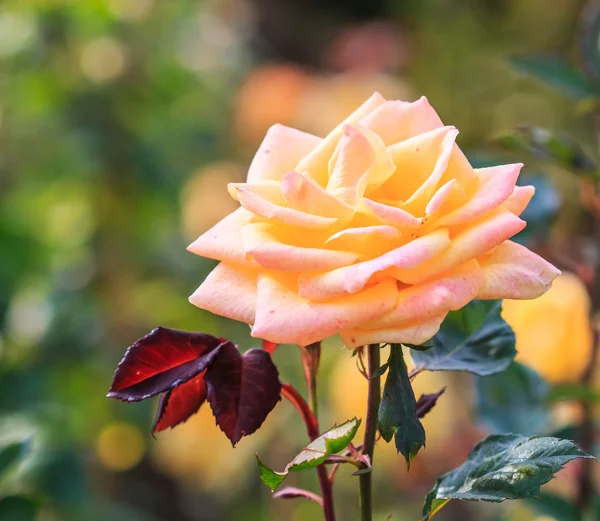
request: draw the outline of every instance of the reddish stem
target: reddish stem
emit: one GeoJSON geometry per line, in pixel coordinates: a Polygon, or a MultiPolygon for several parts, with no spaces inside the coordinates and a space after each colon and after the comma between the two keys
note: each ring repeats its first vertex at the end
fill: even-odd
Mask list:
{"type": "Polygon", "coordinates": [[[308,435],[311,441],[317,438],[319,434],[318,424],[316,418],[310,409],[306,401],[292,385],[287,383],[282,383],[281,395],[285,398],[294,406],[299,413],[305,423],[308,435]]]}

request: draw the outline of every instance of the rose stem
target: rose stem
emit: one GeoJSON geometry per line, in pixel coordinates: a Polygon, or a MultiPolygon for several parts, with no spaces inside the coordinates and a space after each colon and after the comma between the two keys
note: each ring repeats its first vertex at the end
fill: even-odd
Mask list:
{"type": "MultiPolygon", "coordinates": [[[[379,344],[370,344],[368,347],[368,364],[367,373],[369,378],[368,383],[368,397],[363,454],[369,456],[372,465],[373,463],[377,426],[378,411],[381,397],[380,380],[380,376],[373,376],[380,366],[380,348],[379,344]]],[[[361,515],[360,521],[372,521],[372,472],[359,475],[359,498],[361,515]]]]}
{"type": "MultiPolygon", "coordinates": [[[[303,366],[308,389],[309,403],[316,425],[317,431],[319,431],[318,422],[317,374],[319,366],[321,347],[319,341],[301,349],[303,366]]],[[[324,463],[316,467],[323,500],[323,510],[326,521],[335,521],[335,517],[332,484],[328,476],[327,470],[324,463]]]]}

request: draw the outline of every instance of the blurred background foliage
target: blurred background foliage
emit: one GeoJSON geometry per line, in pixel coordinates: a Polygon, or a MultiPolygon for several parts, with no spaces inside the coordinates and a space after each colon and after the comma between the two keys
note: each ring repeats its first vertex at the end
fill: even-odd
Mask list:
{"type": "MultiPolygon", "coordinates": [[[[525,217],[531,225],[519,238],[567,271],[548,294],[535,302],[506,302],[504,314],[517,333],[519,361],[506,375],[476,381],[462,374],[424,373],[415,380],[417,394],[449,389],[426,420],[428,448],[413,464],[410,477],[390,446],[380,446],[375,480],[380,519],[414,520],[435,477],[459,464],[486,431],[534,430],[577,437],[575,429],[590,408],[580,404],[582,389],[575,384],[586,376],[593,347],[589,316],[596,307],[595,274],[600,252],[596,233],[600,204],[593,181],[578,181],[572,145],[552,141],[550,153],[540,154],[540,135],[514,133],[516,128],[541,128],[577,143],[577,153],[595,165],[597,135],[594,126],[597,92],[573,74],[528,61],[511,64],[511,56],[558,55],[575,64],[583,1],[572,0],[500,0],[169,0],[3,0],[0,4],[0,448],[0,519],[26,521],[126,521],[299,520],[319,518],[319,507],[306,502],[273,501],[257,477],[254,452],[278,469],[306,443],[303,428],[288,404],[282,403],[260,431],[233,449],[216,427],[207,406],[183,426],[151,439],[152,404],[126,405],[104,399],[113,371],[125,348],[156,325],[208,332],[229,337],[244,348],[255,345],[246,328],[191,307],[186,300],[214,264],[185,252],[186,245],[235,207],[226,190],[227,182],[243,180],[252,154],[270,125],[278,122],[323,136],[376,89],[388,98],[413,99],[426,94],[445,122],[460,128],[459,142],[477,167],[499,160],[527,162],[522,184],[534,183],[538,191],[525,217]],[[534,71],[549,87],[521,73],[534,71]]],[[[333,338],[324,349],[321,392],[324,426],[363,414],[367,386],[347,351],[333,338]]],[[[469,504],[450,506],[439,519],[508,520],[552,519],[558,510],[527,504],[487,507],[469,504]]],[[[335,486],[340,519],[353,518],[356,481],[341,471],[335,486]]],[[[299,353],[292,347],[279,349],[275,356],[284,379],[301,384],[299,353]]],[[[571,464],[549,488],[568,500],[576,498],[580,464],[571,464]]],[[[289,480],[314,489],[315,476],[300,474],[289,480]]]]}

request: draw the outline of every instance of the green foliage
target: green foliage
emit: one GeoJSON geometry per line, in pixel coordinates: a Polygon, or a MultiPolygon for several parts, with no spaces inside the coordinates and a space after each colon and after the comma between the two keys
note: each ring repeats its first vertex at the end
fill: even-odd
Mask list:
{"type": "Polygon", "coordinates": [[[506,149],[518,152],[526,152],[556,164],[579,175],[597,180],[599,176],[597,162],[589,156],[573,138],[556,134],[546,129],[534,127],[523,127],[511,133],[497,136],[497,142],[506,149]]]}
{"type": "Polygon", "coordinates": [[[389,369],[378,414],[379,429],[384,440],[390,442],[394,436],[396,449],[404,456],[409,468],[411,461],[425,444],[425,431],[417,415],[417,402],[411,385],[403,355],[401,344],[391,344],[390,355],[388,362],[389,369]]]}
{"type": "Polygon", "coordinates": [[[544,240],[548,235],[556,219],[562,204],[562,199],[560,194],[552,182],[547,176],[522,174],[519,178],[518,184],[522,186],[530,185],[535,187],[535,193],[531,201],[520,217],[527,222],[526,228],[510,240],[523,244],[527,244],[544,240]]]}
{"type": "Polygon", "coordinates": [[[8,496],[0,499],[0,519],[3,521],[34,521],[37,515],[40,505],[39,501],[23,496],[8,496]]]}
{"type": "Polygon", "coordinates": [[[506,499],[521,499],[539,496],[540,486],[551,480],[558,471],[568,462],[577,458],[592,458],[570,441],[547,437],[539,438],[508,434],[506,435],[491,435],[475,446],[464,463],[456,469],[438,478],[434,487],[425,500],[422,520],[427,521],[452,499],[477,501],[500,502],[506,499]]]}
{"type": "Polygon", "coordinates": [[[257,455],[257,460],[262,481],[273,491],[284,481],[289,472],[311,469],[325,462],[329,456],[336,454],[345,449],[354,438],[362,420],[354,418],[338,426],[335,426],[315,439],[292,460],[281,473],[272,470],[265,466],[257,455]]]}
{"type": "Polygon", "coordinates": [[[541,493],[538,498],[531,498],[527,500],[528,505],[532,507],[540,516],[549,516],[553,518],[557,521],[581,521],[583,516],[574,504],[563,497],[548,493],[541,493]]]}
{"type": "Polygon", "coordinates": [[[9,471],[21,462],[31,451],[31,439],[25,439],[25,440],[7,445],[1,448],[0,449],[0,477],[3,477],[9,471]]]}
{"type": "Polygon", "coordinates": [[[550,391],[550,387],[540,375],[532,369],[514,361],[506,371],[493,375],[479,378],[477,382],[477,413],[480,420],[488,427],[498,433],[516,433],[526,435],[533,435],[544,431],[549,420],[549,414],[548,403],[550,391]]]}
{"type": "Polygon", "coordinates": [[[425,351],[412,351],[412,357],[417,367],[429,370],[452,370],[467,371],[477,375],[484,376],[501,372],[509,366],[516,354],[514,333],[510,327],[501,317],[502,301],[473,301],[460,310],[450,312],[433,340],[433,347],[425,351]]]}
{"type": "Polygon", "coordinates": [[[522,57],[518,58],[514,58],[510,61],[516,70],[523,72],[566,95],[573,99],[578,100],[593,97],[597,97],[600,91],[575,67],[562,59],[553,57],[522,57]]]}

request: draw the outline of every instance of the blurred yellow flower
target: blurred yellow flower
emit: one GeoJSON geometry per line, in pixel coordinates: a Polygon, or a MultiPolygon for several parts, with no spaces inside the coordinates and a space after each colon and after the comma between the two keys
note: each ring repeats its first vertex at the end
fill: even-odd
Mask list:
{"type": "Polygon", "coordinates": [[[115,38],[111,37],[100,37],[89,42],[81,50],[79,63],[83,75],[89,80],[95,83],[104,83],[114,79],[121,75],[124,71],[127,63],[125,48],[121,42],[115,38]]]}
{"type": "Polygon", "coordinates": [[[210,164],[199,169],[193,173],[183,188],[181,194],[181,206],[183,231],[187,237],[194,238],[214,225],[228,214],[237,208],[237,204],[227,193],[226,186],[233,179],[242,181],[245,176],[244,168],[235,163],[222,161],[210,164]]]}
{"type": "Polygon", "coordinates": [[[590,310],[590,301],[588,293],[582,281],[574,274],[564,273],[555,280],[551,289],[537,300],[504,300],[503,316],[515,332],[517,340],[518,360],[532,367],[552,383],[576,381],[580,378],[588,362],[592,347],[592,336],[589,318],[590,310]]]}
{"type": "Polygon", "coordinates": [[[261,433],[269,433],[269,427],[265,427],[253,436],[245,438],[234,449],[227,438],[216,425],[209,404],[205,403],[196,414],[184,423],[171,430],[160,433],[153,447],[153,458],[165,473],[197,485],[202,488],[224,494],[235,490],[249,472],[255,470],[253,462],[255,452],[264,439],[261,433]]]}
{"type": "Polygon", "coordinates": [[[121,422],[107,425],[101,432],[97,440],[96,447],[97,456],[101,463],[107,468],[114,471],[126,471],[136,466],[143,458],[145,451],[145,442],[141,433],[138,428],[130,424],[121,422]]]}

